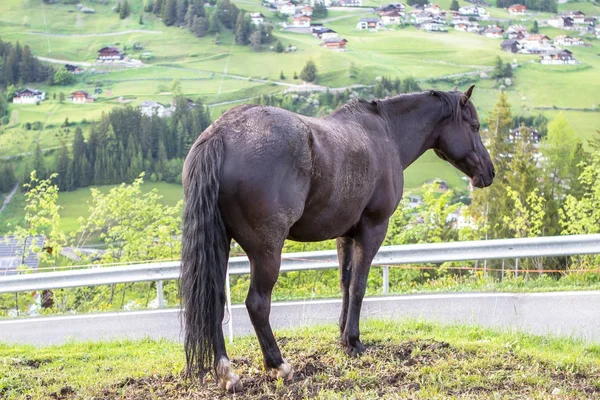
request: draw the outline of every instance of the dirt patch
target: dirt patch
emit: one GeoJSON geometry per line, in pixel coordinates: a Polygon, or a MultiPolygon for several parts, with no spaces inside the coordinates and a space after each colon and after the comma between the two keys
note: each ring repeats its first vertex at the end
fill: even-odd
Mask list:
{"type": "Polygon", "coordinates": [[[74,389],[69,386],[65,386],[60,389],[60,391],[56,392],[50,394],[50,398],[60,400],[72,398],[76,393],[74,389]]]}
{"type": "Polygon", "coordinates": [[[10,360],[13,365],[16,366],[22,366],[29,367],[34,369],[38,369],[41,365],[46,364],[51,362],[53,360],[47,359],[26,359],[14,358],[10,360]]]}
{"type": "Polygon", "coordinates": [[[413,398],[423,389],[433,390],[443,397],[462,398],[548,398],[600,398],[600,370],[596,368],[584,372],[567,365],[563,368],[544,363],[527,356],[519,356],[510,350],[493,352],[477,349],[468,350],[456,348],[445,342],[430,340],[412,340],[399,343],[387,342],[365,343],[368,350],[360,357],[351,359],[346,357],[340,348],[329,347],[306,350],[295,346],[294,341],[279,340],[288,347],[282,349],[287,359],[294,367],[295,372],[293,382],[278,381],[269,376],[256,361],[258,354],[232,358],[232,362],[244,382],[244,392],[240,394],[225,394],[218,389],[213,379],[209,378],[202,384],[192,382],[179,375],[154,376],[135,379],[129,378],[107,388],[93,398],[106,399],[249,399],[253,400],[327,398],[327,393],[344,394],[344,398],[413,398]]]}

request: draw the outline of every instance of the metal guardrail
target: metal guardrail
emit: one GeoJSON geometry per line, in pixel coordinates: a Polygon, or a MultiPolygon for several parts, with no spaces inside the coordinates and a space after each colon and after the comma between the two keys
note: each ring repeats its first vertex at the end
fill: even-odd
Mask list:
{"type": "MultiPolygon", "coordinates": [[[[417,263],[439,263],[449,261],[467,261],[501,259],[516,259],[530,257],[549,257],[600,253],[600,234],[582,235],[458,242],[391,246],[381,247],[371,265],[384,266],[417,263]]],[[[0,293],[40,290],[148,281],[158,281],[179,279],[180,262],[169,262],[151,263],[113,267],[100,267],[90,269],[26,274],[0,277],[0,293]]],[[[282,255],[281,272],[338,268],[337,251],[331,251],[288,253],[282,255]]],[[[232,257],[229,261],[229,275],[249,274],[250,264],[247,257],[232,257]]],[[[386,278],[387,268],[384,268],[384,282],[386,278]]]]}

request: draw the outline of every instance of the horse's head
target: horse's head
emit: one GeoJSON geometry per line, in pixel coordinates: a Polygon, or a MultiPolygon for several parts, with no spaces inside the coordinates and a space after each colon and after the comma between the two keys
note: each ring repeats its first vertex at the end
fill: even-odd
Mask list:
{"type": "Polygon", "coordinates": [[[474,84],[464,93],[455,92],[453,97],[458,104],[453,104],[450,116],[442,121],[439,126],[437,142],[434,147],[435,153],[441,158],[449,162],[469,177],[473,186],[480,188],[491,186],[495,173],[494,167],[489,154],[482,142],[479,131],[480,126],[478,116],[475,108],[469,99],[473,90],[474,84]]]}

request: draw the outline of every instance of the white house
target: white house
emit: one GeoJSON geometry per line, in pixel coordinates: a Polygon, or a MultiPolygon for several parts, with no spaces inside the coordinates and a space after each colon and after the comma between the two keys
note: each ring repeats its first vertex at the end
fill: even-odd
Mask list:
{"type": "Polygon", "coordinates": [[[295,16],[294,16],[292,21],[292,25],[295,27],[310,27],[311,17],[305,15],[299,14],[295,16]]]}
{"type": "Polygon", "coordinates": [[[424,7],[423,11],[426,12],[436,15],[439,15],[441,10],[438,4],[429,4],[428,5],[424,7]]]}
{"type": "Polygon", "coordinates": [[[501,27],[497,26],[489,26],[484,30],[484,35],[489,38],[502,38],[504,34],[504,30],[501,27]]]}
{"type": "Polygon", "coordinates": [[[373,30],[383,28],[384,26],[381,20],[377,18],[360,18],[359,22],[357,23],[356,28],[360,30],[373,30]]]}
{"type": "Polygon", "coordinates": [[[426,23],[420,26],[426,31],[431,32],[448,32],[448,28],[443,24],[434,22],[429,22],[431,23],[426,23]]]}
{"type": "Polygon", "coordinates": [[[490,16],[489,15],[485,9],[485,8],[477,6],[468,6],[464,7],[460,7],[459,10],[459,14],[462,16],[469,16],[478,17],[484,19],[488,18],[490,16]]]}
{"type": "Polygon", "coordinates": [[[539,34],[530,35],[524,39],[519,41],[520,46],[525,52],[532,53],[539,53],[548,51],[553,49],[551,40],[548,36],[539,34]]]}
{"type": "Polygon", "coordinates": [[[264,23],[264,15],[261,13],[250,13],[250,16],[252,21],[254,25],[260,25],[264,23]]]}
{"type": "Polygon", "coordinates": [[[315,7],[315,5],[321,3],[326,7],[331,7],[332,0],[310,0],[310,5],[313,7],[315,7]]]}
{"type": "Polygon", "coordinates": [[[395,11],[386,11],[388,12],[383,12],[381,15],[382,23],[385,25],[399,25],[401,22],[401,16],[399,12],[395,11]]]}
{"type": "Polygon", "coordinates": [[[155,113],[159,118],[169,117],[172,113],[172,109],[160,103],[152,101],[143,101],[140,106],[140,113],[145,116],[152,117],[155,113]]]}
{"type": "Polygon", "coordinates": [[[580,38],[573,38],[569,36],[564,35],[560,35],[555,37],[554,41],[554,45],[561,46],[584,46],[585,44],[584,40],[580,38]]]}
{"type": "Polygon", "coordinates": [[[540,63],[546,65],[556,65],[575,64],[580,63],[573,57],[572,53],[568,50],[554,50],[556,51],[551,51],[547,53],[540,55],[540,63]]]}
{"type": "Polygon", "coordinates": [[[13,101],[14,104],[35,104],[44,100],[45,100],[45,92],[34,89],[29,88],[25,88],[18,91],[14,94],[13,101]]]}
{"type": "Polygon", "coordinates": [[[514,4],[508,7],[508,11],[510,15],[525,15],[527,9],[525,5],[519,4],[514,4]]]}
{"type": "Polygon", "coordinates": [[[277,6],[277,11],[282,14],[290,15],[294,15],[296,12],[296,7],[293,3],[289,2],[282,2],[284,3],[279,3],[277,6]]]}

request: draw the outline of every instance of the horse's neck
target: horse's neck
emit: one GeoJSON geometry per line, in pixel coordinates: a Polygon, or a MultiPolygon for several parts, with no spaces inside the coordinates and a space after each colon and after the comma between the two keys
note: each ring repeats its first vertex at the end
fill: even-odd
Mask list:
{"type": "Polygon", "coordinates": [[[389,132],[396,144],[402,163],[404,169],[410,165],[426,151],[434,146],[436,141],[436,133],[435,126],[439,124],[441,115],[440,102],[430,96],[422,94],[417,94],[413,95],[406,95],[381,101],[381,106],[388,125],[389,132]]]}

